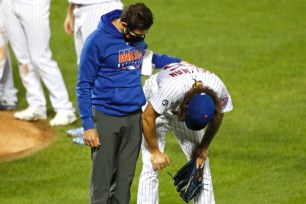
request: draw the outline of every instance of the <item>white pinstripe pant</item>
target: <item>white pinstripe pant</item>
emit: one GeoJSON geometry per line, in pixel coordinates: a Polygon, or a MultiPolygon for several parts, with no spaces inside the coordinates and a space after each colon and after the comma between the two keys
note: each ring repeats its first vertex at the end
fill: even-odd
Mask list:
{"type": "Polygon", "coordinates": [[[7,54],[4,64],[5,62],[2,72],[3,72],[1,77],[0,78],[0,100],[7,100],[17,102],[17,90],[14,85],[11,61],[10,56],[8,51],[7,54]]]}
{"type": "Polygon", "coordinates": [[[74,28],[74,36],[75,46],[77,57],[77,63],[79,63],[79,61],[82,49],[86,39],[97,27],[99,22],[102,15],[113,10],[118,9],[122,9],[123,5],[120,1],[116,0],[112,0],[114,1],[109,1],[104,3],[85,5],[78,7],[77,6],[74,10],[75,21],[74,28]]]}
{"type": "Polygon", "coordinates": [[[10,55],[8,48],[8,42],[5,30],[4,29],[4,17],[2,7],[2,3],[0,0],[0,100],[7,100],[17,102],[17,90],[14,85],[12,70],[12,67],[10,55]]]}
{"type": "Polygon", "coordinates": [[[42,80],[48,89],[51,103],[56,112],[59,111],[74,112],[74,108],[69,100],[68,95],[61,72],[56,62],[52,58],[52,54],[49,46],[50,32],[49,14],[50,4],[50,0],[33,0],[29,1],[17,0],[13,1],[9,0],[2,0],[6,20],[5,27],[9,40],[19,64],[19,69],[21,78],[26,91],[26,95],[27,101],[31,107],[38,107],[36,106],[46,107],[46,100],[44,96],[43,88],[40,80],[42,80]]]}
{"type": "MultiPolygon", "coordinates": [[[[200,142],[203,136],[204,132],[203,130],[199,131],[193,131],[189,130],[183,122],[179,122],[175,116],[166,114],[168,115],[162,115],[156,119],[156,123],[158,138],[158,144],[161,151],[164,152],[165,142],[165,136],[168,131],[172,131],[179,143],[184,153],[189,160],[194,146],[200,142]]],[[[143,166],[139,181],[137,201],[138,204],[159,204],[158,191],[158,187],[159,183],[158,178],[158,171],[154,171],[152,165],[150,161],[150,153],[148,149],[146,144],[145,139],[143,139],[142,146],[142,158],[143,166]]],[[[194,200],[194,204],[215,204],[214,196],[211,173],[210,172],[209,162],[208,158],[205,163],[203,182],[204,189],[194,200]]],[[[165,203],[162,200],[161,203],[165,203]]]]}

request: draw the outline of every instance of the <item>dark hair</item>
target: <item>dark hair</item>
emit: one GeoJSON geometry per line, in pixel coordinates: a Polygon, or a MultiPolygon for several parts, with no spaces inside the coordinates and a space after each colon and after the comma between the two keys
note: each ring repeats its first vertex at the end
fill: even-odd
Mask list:
{"type": "Polygon", "coordinates": [[[127,23],[127,25],[128,29],[132,30],[137,29],[146,30],[150,28],[153,23],[153,15],[151,11],[145,4],[141,3],[134,3],[126,6],[122,12],[121,17],[121,21],[127,23]]]}
{"type": "Polygon", "coordinates": [[[214,103],[215,107],[215,117],[219,117],[221,113],[221,102],[215,92],[211,89],[207,87],[202,87],[202,86],[200,87],[193,87],[185,94],[184,98],[180,104],[179,107],[179,109],[176,113],[178,117],[179,121],[184,121],[186,120],[188,105],[189,102],[192,97],[197,94],[204,93],[208,94],[212,99],[214,103]]]}

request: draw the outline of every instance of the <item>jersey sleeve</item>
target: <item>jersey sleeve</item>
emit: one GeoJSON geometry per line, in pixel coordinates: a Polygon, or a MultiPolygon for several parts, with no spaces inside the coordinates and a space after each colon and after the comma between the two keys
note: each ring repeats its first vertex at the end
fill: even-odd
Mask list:
{"type": "Polygon", "coordinates": [[[183,92],[181,87],[177,85],[176,84],[172,79],[158,85],[158,90],[152,97],[149,101],[151,104],[153,108],[158,114],[162,114],[168,110],[172,110],[176,108],[177,102],[184,96],[184,92],[183,92]]]}
{"type": "Polygon", "coordinates": [[[222,81],[219,77],[213,74],[213,77],[206,77],[208,78],[204,81],[204,85],[206,85],[210,88],[215,91],[221,102],[222,109],[221,112],[223,113],[231,111],[233,108],[232,100],[230,95],[226,87],[222,81]]]}
{"type": "Polygon", "coordinates": [[[221,95],[220,97],[222,109],[223,114],[224,112],[228,112],[232,110],[233,108],[232,100],[230,95],[226,87],[224,86],[221,91],[221,95]]]}

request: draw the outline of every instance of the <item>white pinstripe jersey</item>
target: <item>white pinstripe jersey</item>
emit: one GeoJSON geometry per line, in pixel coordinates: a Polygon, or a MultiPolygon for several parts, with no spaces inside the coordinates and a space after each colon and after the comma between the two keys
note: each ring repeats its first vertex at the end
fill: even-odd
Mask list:
{"type": "Polygon", "coordinates": [[[167,110],[177,110],[180,102],[182,101],[184,97],[186,92],[191,88],[195,81],[202,81],[203,85],[215,91],[218,97],[220,98],[222,106],[222,112],[230,112],[233,108],[232,101],[228,91],[221,79],[213,73],[204,69],[188,64],[172,63],[163,68],[159,73],[157,73],[156,79],[158,90],[149,100],[152,105],[154,109],[157,113],[162,114],[166,112],[171,112],[167,110]]]}

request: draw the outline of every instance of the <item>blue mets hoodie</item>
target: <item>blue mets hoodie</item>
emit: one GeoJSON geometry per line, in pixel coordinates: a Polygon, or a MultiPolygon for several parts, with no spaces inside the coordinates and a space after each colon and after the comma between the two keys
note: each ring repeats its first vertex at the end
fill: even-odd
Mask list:
{"type": "MultiPolygon", "coordinates": [[[[146,42],[132,43],[130,44],[125,41],[124,34],[119,32],[117,28],[112,24],[112,20],[120,17],[122,10],[114,10],[102,16],[99,24],[97,28],[87,39],[85,43],[81,54],[79,67],[77,87],[77,93],[78,107],[84,129],[94,128],[92,109],[93,108],[105,114],[113,116],[124,116],[130,113],[140,110],[145,103],[145,98],[142,87],[141,74],[141,69],[144,52],[147,47],[146,42]]],[[[174,62],[180,62],[180,59],[171,57],[166,55],[160,55],[154,54],[152,61],[155,67],[162,67],[167,64],[174,62]]]]}

